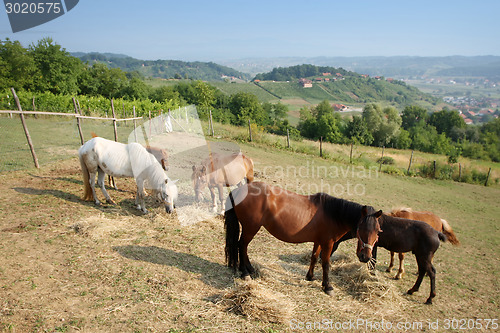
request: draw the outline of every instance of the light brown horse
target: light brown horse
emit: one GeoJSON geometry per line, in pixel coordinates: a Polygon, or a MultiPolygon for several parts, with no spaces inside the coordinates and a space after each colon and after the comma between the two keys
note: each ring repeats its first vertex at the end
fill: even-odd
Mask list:
{"type": "MultiPolygon", "coordinates": [[[[432,212],[422,211],[420,212],[414,211],[410,208],[400,208],[392,210],[388,215],[395,217],[403,218],[412,220],[416,220],[425,222],[438,231],[443,233],[447,238],[448,241],[454,245],[459,245],[460,243],[456,236],[451,227],[446,220],[440,218],[432,212]]],[[[399,259],[399,268],[398,272],[395,277],[395,279],[400,279],[404,273],[404,253],[398,253],[399,259]]],[[[394,258],[395,252],[391,252],[391,258],[389,266],[386,271],[391,272],[394,265],[394,258]]]]}
{"type": "Polygon", "coordinates": [[[202,192],[207,185],[210,191],[212,200],[212,208],[215,213],[217,210],[217,206],[215,194],[216,187],[219,194],[219,199],[221,207],[221,212],[224,212],[223,191],[223,186],[227,187],[240,184],[245,179],[247,183],[254,181],[254,165],[252,160],[240,152],[227,155],[222,155],[215,153],[211,153],[210,156],[203,161],[200,166],[193,165],[192,169],[193,171],[191,178],[192,178],[195,195],[197,201],[201,201],[203,198],[202,192]]]}
{"type": "Polygon", "coordinates": [[[313,271],[321,249],[321,256],[323,272],[323,280],[322,285],[325,292],[330,295],[333,289],[329,282],[330,254],[334,243],[348,231],[354,228],[362,217],[362,211],[369,213],[374,212],[373,208],[330,196],[324,193],[320,193],[307,196],[294,193],[287,190],[260,182],[252,182],[236,189],[231,192],[226,202],[226,206],[231,208],[226,211],[225,218],[226,242],[225,249],[226,263],[236,271],[237,266],[245,278],[254,272],[247,253],[248,245],[262,226],[271,234],[282,241],[292,243],[314,242],[314,246],[309,269],[306,277],[309,281],[313,279],[313,271]]]}

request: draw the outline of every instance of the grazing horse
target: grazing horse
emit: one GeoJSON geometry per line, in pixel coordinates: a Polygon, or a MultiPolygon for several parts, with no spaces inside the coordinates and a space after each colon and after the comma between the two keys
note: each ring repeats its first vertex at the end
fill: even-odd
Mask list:
{"type": "MultiPolygon", "coordinates": [[[[164,149],[156,147],[151,146],[147,145],[149,146],[146,146],[146,150],[154,156],[158,161],[161,165],[164,170],[168,171],[169,164],[168,159],[168,152],[164,149]]],[[[111,177],[113,176],[108,175],[108,181],[110,185],[117,189],[117,187],[114,178],[111,177]]],[[[92,138],[98,137],[98,136],[95,132],[91,132],[92,138]]]]}
{"type": "Polygon", "coordinates": [[[254,181],[254,165],[251,159],[240,152],[227,155],[220,155],[216,153],[211,153],[209,157],[203,161],[201,165],[192,167],[193,172],[191,176],[195,193],[196,200],[200,202],[203,198],[202,192],[207,185],[210,191],[212,200],[212,208],[214,212],[218,211],[215,194],[216,187],[219,194],[219,200],[221,207],[221,212],[224,212],[223,187],[227,187],[239,184],[240,186],[243,179],[248,183],[254,181]]]}
{"type": "Polygon", "coordinates": [[[124,144],[98,137],[94,137],[79,148],[79,157],[83,175],[84,193],[83,200],[94,200],[97,206],[100,204],[95,191],[95,178],[97,172],[98,178],[98,184],[108,203],[115,204],[107,192],[104,185],[104,179],[105,173],[114,177],[134,177],[137,185],[136,204],[138,209],[147,214],[144,202],[144,182],[147,181],[149,185],[161,198],[168,213],[172,213],[174,206],[174,201],[177,197],[177,188],[174,182],[168,178],[159,162],[141,145],[137,143],[124,144]]]}
{"type": "MultiPolygon", "coordinates": [[[[297,194],[278,187],[273,186],[260,182],[252,182],[237,188],[231,192],[226,202],[226,206],[231,208],[226,211],[225,218],[226,241],[225,252],[227,265],[235,270],[238,265],[244,279],[253,273],[254,269],[249,260],[247,251],[249,243],[262,226],[272,235],[282,241],[292,243],[314,242],[314,247],[309,268],[306,278],[312,281],[314,267],[318,258],[320,248],[324,249],[321,256],[323,272],[323,278],[322,285],[325,292],[331,296],[333,289],[329,282],[330,252],[334,243],[360,221],[363,206],[359,204],[320,193],[307,196],[297,194]]],[[[365,206],[365,211],[372,212],[374,208],[365,206]]]]}
{"type": "Polygon", "coordinates": [[[436,271],[432,263],[433,256],[439,247],[441,241],[446,241],[446,236],[442,233],[434,229],[425,222],[405,219],[382,214],[382,210],[372,214],[366,214],[359,224],[357,231],[357,255],[359,260],[366,263],[375,255],[378,246],[383,247],[390,251],[401,253],[412,251],[416,257],[418,268],[418,277],[413,287],[407,293],[410,295],[419,290],[423,277],[427,274],[430,279],[430,295],[425,304],[432,304],[432,299],[436,296],[435,289],[435,279],[436,271]]]}
{"type": "MultiPolygon", "coordinates": [[[[436,230],[442,232],[447,238],[450,243],[454,245],[459,245],[460,243],[458,239],[453,231],[451,227],[446,220],[440,218],[436,215],[430,212],[425,211],[421,212],[414,211],[410,208],[399,208],[391,211],[388,215],[412,220],[417,220],[422,221],[427,223],[436,230]]],[[[399,261],[399,268],[398,272],[395,277],[395,279],[400,279],[404,273],[404,253],[398,253],[399,261]]],[[[386,271],[391,272],[394,266],[394,262],[395,252],[391,252],[391,257],[389,266],[386,271]]]]}

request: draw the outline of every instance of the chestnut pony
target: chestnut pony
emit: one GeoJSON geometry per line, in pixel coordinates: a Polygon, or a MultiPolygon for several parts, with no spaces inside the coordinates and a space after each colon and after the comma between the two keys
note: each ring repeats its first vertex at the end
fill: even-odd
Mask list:
{"type": "MultiPolygon", "coordinates": [[[[226,207],[232,207],[226,211],[225,218],[226,242],[225,249],[226,263],[235,270],[238,266],[244,278],[253,273],[254,269],[249,260],[247,250],[249,244],[262,226],[272,235],[282,241],[292,243],[314,242],[314,246],[309,269],[306,277],[309,281],[313,279],[313,271],[321,249],[323,249],[321,257],[323,272],[323,280],[322,285],[325,292],[330,295],[333,289],[329,282],[330,254],[334,243],[346,233],[357,225],[362,216],[362,205],[322,193],[307,196],[294,193],[287,190],[260,182],[252,182],[236,189],[231,192],[226,202],[226,207]]],[[[364,212],[374,212],[374,208],[365,206],[364,212]]]]}
{"type": "Polygon", "coordinates": [[[200,166],[193,165],[192,169],[193,171],[191,178],[192,178],[195,195],[197,201],[201,201],[203,197],[202,192],[207,185],[211,194],[213,211],[217,212],[217,206],[215,194],[216,187],[219,194],[219,199],[221,207],[221,212],[224,212],[223,191],[223,186],[227,187],[240,184],[244,179],[248,183],[254,181],[254,165],[252,160],[240,152],[227,155],[222,155],[215,153],[211,153],[210,156],[203,161],[200,166]]]}
{"type": "MultiPolygon", "coordinates": [[[[451,227],[446,220],[440,218],[436,215],[430,212],[424,211],[420,212],[414,211],[410,208],[399,208],[391,211],[388,215],[407,219],[416,220],[422,221],[428,224],[436,230],[442,232],[447,238],[450,243],[454,245],[459,245],[460,243],[458,239],[453,231],[451,227]]],[[[394,278],[399,280],[404,273],[404,253],[398,253],[399,261],[399,268],[398,272],[394,278]]],[[[389,266],[386,271],[391,272],[394,265],[394,258],[395,252],[391,252],[391,258],[389,266]]]]}
{"type": "Polygon", "coordinates": [[[407,293],[411,295],[418,290],[426,273],[430,279],[430,295],[425,304],[432,304],[432,300],[435,296],[435,279],[436,271],[432,263],[433,256],[439,247],[441,241],[446,241],[446,236],[442,233],[434,229],[428,224],[424,222],[395,217],[383,214],[381,210],[372,214],[366,214],[358,225],[357,234],[358,243],[357,250],[357,256],[361,262],[368,262],[375,255],[378,246],[386,248],[388,250],[400,253],[412,251],[416,257],[418,268],[418,276],[414,285],[407,293]]]}

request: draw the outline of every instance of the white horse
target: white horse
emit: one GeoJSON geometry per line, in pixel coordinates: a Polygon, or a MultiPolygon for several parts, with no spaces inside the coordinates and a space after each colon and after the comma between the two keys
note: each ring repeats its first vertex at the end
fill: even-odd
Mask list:
{"type": "Polygon", "coordinates": [[[79,150],[79,157],[82,169],[84,188],[84,193],[83,200],[94,200],[97,206],[100,204],[95,191],[95,178],[97,172],[98,178],[97,183],[105,197],[108,203],[115,204],[107,192],[104,185],[104,179],[105,173],[114,177],[134,177],[137,185],[136,203],[137,209],[147,213],[144,202],[144,182],[146,181],[154,192],[158,194],[158,196],[165,205],[166,213],[171,213],[174,208],[174,201],[177,200],[177,187],[174,181],[170,180],[163,170],[162,166],[152,154],[148,153],[146,149],[141,145],[137,143],[124,144],[98,137],[94,137],[83,145],[79,150]]]}

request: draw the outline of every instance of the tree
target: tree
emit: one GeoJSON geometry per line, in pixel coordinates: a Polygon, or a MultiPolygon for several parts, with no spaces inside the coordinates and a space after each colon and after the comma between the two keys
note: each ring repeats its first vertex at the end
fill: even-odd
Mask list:
{"type": "Polygon", "coordinates": [[[403,111],[401,116],[402,120],[402,128],[407,130],[411,128],[417,126],[418,123],[427,123],[428,119],[429,119],[428,112],[426,109],[419,106],[406,106],[403,111]]]}
{"type": "Polygon", "coordinates": [[[72,56],[63,48],[59,45],[53,42],[52,38],[43,38],[35,44],[30,45],[28,52],[33,59],[40,75],[36,76],[34,84],[37,91],[49,91],[56,94],[75,94],[79,92],[78,81],[79,74],[83,71],[84,66],[80,60],[72,56]]]}
{"type": "Polygon", "coordinates": [[[229,108],[231,112],[236,118],[236,123],[239,125],[245,125],[249,119],[260,125],[264,125],[268,122],[269,118],[265,113],[263,108],[261,104],[256,96],[252,94],[243,92],[240,92],[233,95],[232,96],[230,101],[229,108]]]}
{"type": "Polygon", "coordinates": [[[359,144],[368,145],[373,142],[373,137],[369,131],[366,124],[363,120],[361,116],[353,116],[353,118],[349,121],[347,125],[346,134],[347,138],[349,138],[351,142],[359,144]]]}
{"type": "Polygon", "coordinates": [[[367,125],[369,131],[373,137],[373,143],[377,146],[387,145],[392,140],[399,134],[401,123],[401,118],[397,110],[393,107],[387,107],[383,109],[377,104],[367,104],[363,111],[363,119],[367,125]]]}
{"type": "Polygon", "coordinates": [[[204,82],[200,81],[196,81],[195,85],[194,85],[196,100],[196,104],[200,106],[205,109],[206,109],[210,108],[214,106],[216,101],[215,93],[216,89],[208,84],[204,82]]]}
{"type": "Polygon", "coordinates": [[[466,126],[465,122],[457,110],[449,110],[445,108],[441,111],[435,112],[431,115],[429,123],[434,126],[439,134],[443,133],[450,137],[453,135],[452,131],[454,127],[461,128],[465,128],[466,126]]]}
{"type": "Polygon", "coordinates": [[[13,88],[17,90],[23,89],[30,90],[34,88],[34,78],[36,75],[37,69],[34,60],[25,48],[23,48],[19,41],[12,42],[8,38],[4,41],[0,41],[0,89],[13,88]]]}

